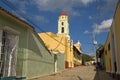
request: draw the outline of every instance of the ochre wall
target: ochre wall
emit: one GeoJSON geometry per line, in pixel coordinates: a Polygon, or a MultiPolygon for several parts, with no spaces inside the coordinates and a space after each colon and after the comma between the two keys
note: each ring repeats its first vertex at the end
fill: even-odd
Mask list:
{"type": "Polygon", "coordinates": [[[116,39],[117,43],[116,41],[117,45],[117,56],[118,70],[120,74],[120,1],[118,5],[118,7],[117,5],[115,16],[114,15],[115,21],[115,27],[116,39]]]}
{"type": "Polygon", "coordinates": [[[106,65],[105,64],[106,68],[106,72],[110,72],[111,70],[111,48],[109,51],[108,46],[110,43],[110,35],[109,33],[107,40],[106,41],[105,48],[104,52],[105,50],[104,54],[105,52],[105,63],[106,65]]]}
{"type": "Polygon", "coordinates": [[[58,54],[58,52],[63,53],[65,53],[65,60],[66,68],[71,67],[75,66],[73,64],[74,59],[73,61],[73,59],[74,55],[73,57],[73,48],[69,46],[71,46],[72,45],[70,40],[68,40],[68,38],[64,36],[58,36],[54,34],[51,32],[48,32],[44,33],[40,33],[38,34],[41,38],[45,44],[47,48],[51,51],[55,53],[57,52],[58,54]]]}

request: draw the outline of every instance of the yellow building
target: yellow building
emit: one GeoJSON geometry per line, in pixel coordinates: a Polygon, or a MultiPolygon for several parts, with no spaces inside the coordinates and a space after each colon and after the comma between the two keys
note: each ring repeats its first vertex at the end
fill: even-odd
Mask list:
{"type": "Polygon", "coordinates": [[[111,36],[112,36],[113,42],[113,47],[114,45],[113,50],[114,54],[113,52],[114,58],[114,63],[115,61],[114,66],[113,70],[114,68],[115,70],[115,72],[118,76],[119,80],[120,80],[120,0],[119,1],[114,15],[113,22],[113,26],[112,24],[113,28],[113,32],[111,36]]]}
{"type": "Polygon", "coordinates": [[[105,60],[106,66],[106,71],[111,73],[112,74],[114,75],[112,76],[116,76],[117,75],[118,80],[120,80],[120,35],[119,37],[120,33],[120,0],[119,0],[117,6],[113,19],[113,20],[110,30],[107,40],[105,46],[106,46],[105,49],[105,54],[107,53],[107,55],[105,55],[105,58],[106,62],[105,60]],[[110,52],[107,50],[107,44],[109,49],[110,47],[110,52]],[[108,54],[107,52],[108,52],[110,53],[108,54]]]}
{"type": "MultiPolygon", "coordinates": [[[[47,48],[55,54],[60,53],[66,54],[65,55],[65,66],[66,68],[73,67],[74,67],[74,51],[73,47],[74,45],[72,40],[70,40],[69,29],[68,17],[66,13],[64,12],[63,11],[59,17],[58,22],[58,30],[57,34],[55,34],[51,32],[42,33],[38,33],[38,34],[41,38],[45,44],[47,48]]],[[[80,50],[80,45],[78,45],[75,47],[79,52],[80,50]]],[[[77,56],[76,60],[78,58],[77,56]]],[[[79,60],[81,60],[80,58],[79,60]]],[[[81,53],[80,54],[81,56],[81,53]]]]}
{"type": "Polygon", "coordinates": [[[58,36],[55,34],[51,32],[46,32],[44,33],[40,33],[38,34],[42,39],[46,46],[49,50],[55,53],[60,52],[61,53],[65,53],[65,49],[67,44],[66,45],[67,39],[67,38],[62,36],[58,36]]]}
{"type": "Polygon", "coordinates": [[[104,54],[105,52],[105,64],[106,72],[110,73],[111,71],[111,54],[110,41],[110,34],[109,34],[106,41],[105,45],[104,49],[105,47],[104,52],[105,50],[104,54]]]}
{"type": "Polygon", "coordinates": [[[82,54],[81,56],[82,50],[81,45],[79,41],[75,44],[74,43],[73,50],[74,54],[73,52],[74,56],[74,66],[77,66],[82,65],[82,59],[81,61],[82,57],[82,54]]]}
{"type": "Polygon", "coordinates": [[[81,53],[82,50],[80,42],[79,41],[75,44],[74,45],[81,53]]]}

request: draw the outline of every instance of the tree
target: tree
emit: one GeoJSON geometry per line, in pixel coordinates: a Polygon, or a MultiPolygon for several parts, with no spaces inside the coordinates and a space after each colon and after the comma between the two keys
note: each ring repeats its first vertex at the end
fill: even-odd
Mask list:
{"type": "Polygon", "coordinates": [[[84,65],[85,62],[92,61],[93,60],[93,56],[91,56],[87,54],[82,54],[82,59],[84,65]]]}

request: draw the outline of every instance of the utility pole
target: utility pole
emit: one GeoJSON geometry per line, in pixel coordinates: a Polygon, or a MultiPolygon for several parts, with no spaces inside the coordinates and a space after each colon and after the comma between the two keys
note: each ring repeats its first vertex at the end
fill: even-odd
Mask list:
{"type": "Polygon", "coordinates": [[[94,53],[96,60],[96,64],[98,62],[97,58],[96,49],[97,42],[95,36],[95,32],[92,33],[93,39],[93,43],[94,49],[94,53]]]}
{"type": "Polygon", "coordinates": [[[92,37],[92,41],[94,42],[92,42],[94,49],[94,54],[96,61],[97,63],[98,61],[97,60],[96,51],[96,47],[97,43],[96,39],[95,35],[96,37],[95,33],[97,32],[94,31],[92,32],[86,32],[86,34],[90,34],[92,37]]]}

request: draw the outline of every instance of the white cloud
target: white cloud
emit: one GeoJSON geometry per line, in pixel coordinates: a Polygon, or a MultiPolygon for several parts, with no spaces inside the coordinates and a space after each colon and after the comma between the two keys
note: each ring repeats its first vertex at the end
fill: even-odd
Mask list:
{"type": "Polygon", "coordinates": [[[96,0],[78,0],[80,1],[85,5],[86,5],[93,2],[94,1],[96,0]]]}
{"type": "Polygon", "coordinates": [[[88,16],[89,20],[90,19],[94,18],[92,16],[88,16]]]}
{"type": "Polygon", "coordinates": [[[36,5],[39,10],[46,11],[53,11],[53,12],[57,10],[65,11],[69,14],[71,15],[75,15],[76,16],[77,15],[78,17],[79,13],[78,12],[73,10],[72,5],[73,7],[72,2],[74,1],[70,0],[61,0],[63,1],[59,0],[36,0],[38,1],[34,0],[34,4],[36,5]]]}
{"type": "Polygon", "coordinates": [[[35,4],[38,4],[36,6],[41,10],[51,11],[54,10],[59,9],[63,9],[69,7],[71,4],[71,0],[62,0],[64,1],[58,0],[33,0],[35,4]]]}
{"type": "Polygon", "coordinates": [[[29,6],[31,5],[36,7],[40,10],[45,11],[56,11],[57,10],[66,11],[69,15],[78,16],[81,14],[73,8],[75,7],[78,6],[76,7],[83,5],[81,6],[85,6],[97,0],[9,0],[11,3],[12,1],[12,3],[17,5],[21,11],[25,13],[26,9],[27,8],[29,8],[26,6],[30,5],[29,6]]]}
{"type": "Polygon", "coordinates": [[[7,0],[12,3],[13,3],[13,6],[16,5],[15,8],[16,6],[18,10],[23,13],[26,13],[26,7],[29,3],[27,1],[23,0],[20,1],[16,0],[7,0]]]}
{"type": "Polygon", "coordinates": [[[75,5],[79,6],[83,5],[87,5],[92,2],[96,0],[32,0],[35,2],[31,2],[37,6],[38,9],[39,7],[39,10],[48,11],[52,11],[59,10],[63,11],[62,10],[67,12],[68,14],[78,16],[81,14],[79,12],[73,9],[73,7],[77,6],[75,5]]]}
{"type": "Polygon", "coordinates": [[[112,19],[107,19],[109,20],[105,20],[100,23],[102,24],[95,24],[93,25],[94,29],[94,32],[99,34],[99,33],[108,31],[112,23],[112,19]]]}
{"type": "Polygon", "coordinates": [[[118,1],[119,0],[104,0],[106,3],[107,8],[109,8],[110,10],[110,8],[114,9],[115,8],[118,1]]]}
{"type": "Polygon", "coordinates": [[[77,5],[81,6],[79,5],[85,5],[85,6],[97,0],[72,0],[74,4],[74,6],[77,5]]]}
{"type": "Polygon", "coordinates": [[[68,8],[66,7],[72,8],[72,7],[76,6],[77,3],[79,3],[79,5],[88,5],[88,4],[93,2],[97,0],[33,0],[35,4],[36,2],[37,6],[38,7],[42,10],[50,10],[61,9],[68,8]]]}
{"type": "Polygon", "coordinates": [[[86,31],[85,29],[84,34],[87,34],[92,33],[90,32],[87,30],[86,31]]]}
{"type": "Polygon", "coordinates": [[[93,2],[97,0],[8,0],[11,2],[16,5],[17,5],[17,7],[19,10],[20,11],[24,13],[28,13],[26,11],[29,7],[30,6],[36,7],[41,11],[50,11],[54,12],[58,10],[61,11],[66,11],[66,13],[70,16],[80,16],[80,12],[76,10],[75,11],[75,7],[84,6],[88,5],[93,2]]]}
{"type": "MultiPolygon", "coordinates": [[[[115,10],[118,0],[102,0],[104,1],[104,5],[101,5],[99,6],[101,10],[98,10],[104,12],[104,14],[102,13],[101,12],[102,16],[111,14],[111,12],[113,12],[115,12],[115,10]]],[[[113,16],[113,13],[112,13],[111,17],[113,16]]]]}
{"type": "Polygon", "coordinates": [[[42,23],[48,23],[49,22],[48,19],[47,19],[43,16],[35,15],[34,17],[37,22],[42,23]]]}

